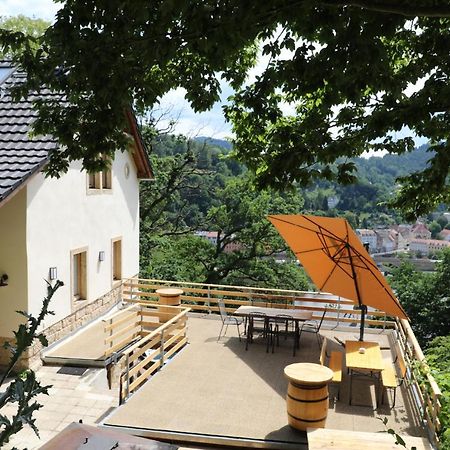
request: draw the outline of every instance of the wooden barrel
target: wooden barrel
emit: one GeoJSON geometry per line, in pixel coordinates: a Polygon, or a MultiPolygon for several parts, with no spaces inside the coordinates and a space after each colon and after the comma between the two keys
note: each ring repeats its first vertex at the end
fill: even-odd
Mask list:
{"type": "MultiPolygon", "coordinates": [[[[181,306],[181,295],[183,294],[183,290],[175,288],[163,288],[161,289],[155,290],[159,297],[159,305],[181,306]]],[[[169,307],[159,306],[160,317],[159,318],[160,322],[165,322],[177,315],[179,311],[169,307]]]]}
{"type": "Polygon", "coordinates": [[[327,385],[319,385],[315,386],[307,385],[302,385],[290,382],[288,388],[287,399],[286,397],[287,405],[288,423],[293,427],[300,430],[305,430],[309,427],[314,428],[323,428],[327,417],[329,400],[328,399],[328,389],[327,385]]]}
{"type": "Polygon", "coordinates": [[[332,379],[333,373],[329,368],[317,364],[305,363],[298,363],[285,367],[285,374],[289,381],[288,389],[286,398],[288,421],[289,425],[296,429],[306,431],[307,428],[319,428],[324,427],[327,416],[329,403],[328,396],[328,382],[332,379]]]}

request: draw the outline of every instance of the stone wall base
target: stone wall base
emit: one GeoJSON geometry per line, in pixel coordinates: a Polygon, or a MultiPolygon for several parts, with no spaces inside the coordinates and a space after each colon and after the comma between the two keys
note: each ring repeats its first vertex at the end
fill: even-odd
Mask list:
{"type": "MultiPolygon", "coordinates": [[[[104,314],[121,300],[121,286],[117,286],[109,292],[96,300],[88,303],[80,307],[70,315],[48,327],[42,332],[45,334],[50,345],[63,338],[104,314]]],[[[41,353],[44,347],[37,339],[33,344],[22,356],[14,368],[16,373],[29,368],[35,370],[42,366],[41,353]]],[[[0,337],[0,366],[6,367],[10,359],[10,352],[2,346],[7,341],[12,342],[13,338],[0,337]]]]}

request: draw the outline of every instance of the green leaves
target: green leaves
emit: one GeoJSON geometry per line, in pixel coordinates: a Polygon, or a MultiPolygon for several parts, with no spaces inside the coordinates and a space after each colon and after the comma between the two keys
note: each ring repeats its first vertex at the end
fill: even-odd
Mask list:
{"type": "MultiPolygon", "coordinates": [[[[35,123],[35,133],[52,134],[60,141],[62,150],[51,153],[47,173],[54,177],[67,170],[69,161],[81,159],[86,170],[101,170],[105,160],[98,160],[99,152],[111,155],[115,149],[126,149],[124,110],[134,103],[140,111],[152,108],[163,94],[176,87],[185,87],[186,97],[197,112],[207,110],[219,99],[221,78],[227,80],[236,92],[225,113],[235,132],[235,153],[256,175],[259,185],[283,189],[297,182],[305,185],[316,179],[335,180],[342,183],[353,182],[355,174],[348,165],[335,166],[342,157],[353,158],[372,148],[396,154],[412,151],[412,136],[418,135],[439,146],[450,138],[449,115],[450,82],[450,20],[445,6],[422,7],[413,2],[387,2],[381,9],[377,3],[341,4],[288,0],[260,2],[222,1],[184,2],[180,1],[160,2],[111,0],[107,2],[65,2],[54,24],[37,41],[9,31],[0,33],[0,43],[16,54],[15,59],[28,74],[27,84],[16,91],[17,96],[46,86],[52,94],[62,93],[56,101],[35,103],[39,116],[35,123]],[[247,78],[255,64],[258,44],[269,59],[252,85],[247,78]]],[[[449,202],[448,174],[450,159],[437,152],[429,168],[404,181],[394,205],[411,217],[432,209],[440,202],[449,202]]],[[[442,152],[449,154],[446,143],[442,152]]]]}
{"type": "MultiPolygon", "coordinates": [[[[0,414],[0,446],[8,443],[11,436],[19,432],[25,425],[29,425],[39,437],[39,433],[32,414],[43,406],[33,399],[40,394],[44,394],[48,395],[48,389],[52,386],[44,386],[37,380],[35,372],[31,370],[27,370],[18,374],[11,382],[4,391],[0,393],[0,410],[7,405],[13,404],[17,404],[17,409],[14,415],[10,418],[3,414],[0,414]]],[[[15,344],[5,343],[5,348],[9,349],[11,353],[11,359],[0,381],[1,386],[10,374],[17,362],[27,349],[32,345],[34,340],[37,339],[46,347],[48,344],[45,334],[37,332],[45,317],[53,312],[48,310],[49,303],[54,294],[64,283],[57,279],[54,285],[48,284],[48,294],[43,303],[42,308],[37,318],[36,318],[24,311],[16,311],[27,319],[26,323],[19,326],[18,330],[14,332],[15,338],[15,344]]]]}
{"type": "Polygon", "coordinates": [[[426,359],[432,374],[439,386],[442,392],[442,396],[440,397],[441,409],[439,416],[441,423],[440,437],[441,439],[441,449],[448,449],[450,446],[450,365],[448,356],[450,349],[450,335],[436,337],[430,342],[426,350],[426,359]]]}
{"type": "Polygon", "coordinates": [[[7,404],[17,404],[17,409],[15,415],[10,419],[4,415],[0,415],[0,444],[8,443],[11,436],[19,432],[25,425],[29,425],[39,437],[39,432],[35,424],[35,420],[33,417],[34,412],[40,409],[42,405],[32,399],[40,394],[44,394],[48,395],[48,390],[51,386],[42,386],[33,371],[26,371],[21,374],[12,381],[0,398],[0,409],[7,404]]]}
{"type": "Polygon", "coordinates": [[[267,214],[288,213],[297,213],[303,208],[303,197],[293,190],[282,194],[267,189],[262,191],[255,189],[251,178],[244,168],[213,147],[206,145],[202,146],[170,136],[160,136],[153,145],[158,156],[155,160],[155,170],[158,174],[156,183],[143,187],[141,199],[141,266],[146,277],[178,280],[183,281],[253,285],[299,289],[307,287],[308,283],[302,271],[292,263],[278,264],[273,257],[275,253],[285,250],[285,244],[266,218],[267,214]],[[212,243],[204,238],[191,235],[198,230],[216,231],[217,243],[212,243]],[[229,248],[234,245],[235,249],[231,252],[229,248]]]}

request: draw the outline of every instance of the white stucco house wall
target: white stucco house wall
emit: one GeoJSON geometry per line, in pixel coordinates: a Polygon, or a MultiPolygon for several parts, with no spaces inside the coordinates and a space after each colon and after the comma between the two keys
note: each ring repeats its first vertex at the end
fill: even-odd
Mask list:
{"type": "MultiPolygon", "coordinates": [[[[50,343],[62,337],[119,302],[120,279],[135,276],[139,271],[139,180],[152,178],[151,168],[133,113],[127,112],[128,132],[132,138],[128,152],[117,151],[110,170],[91,176],[81,169],[81,162],[72,162],[67,173],[58,179],[46,178],[42,172],[49,151],[58,145],[51,137],[30,138],[28,134],[34,115],[31,102],[12,103],[6,89],[21,76],[4,63],[0,67],[0,87],[4,92],[0,99],[0,303],[0,342],[13,338],[13,333],[23,318],[14,311],[21,310],[37,315],[47,291],[46,281],[53,283],[56,278],[65,283],[54,295],[50,307],[56,314],[45,319],[44,328],[50,343]]],[[[29,354],[23,365],[31,365],[41,349],[37,348],[29,354]]],[[[0,364],[5,362],[6,355],[4,351],[0,356],[0,364]]]]}

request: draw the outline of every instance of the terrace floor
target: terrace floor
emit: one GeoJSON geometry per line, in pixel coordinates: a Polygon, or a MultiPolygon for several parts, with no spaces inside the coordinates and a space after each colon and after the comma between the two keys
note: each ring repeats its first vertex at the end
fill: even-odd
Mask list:
{"type": "MultiPolygon", "coordinates": [[[[282,371],[286,365],[296,362],[318,362],[320,350],[315,336],[309,333],[302,336],[300,349],[293,358],[291,343],[282,339],[274,354],[265,352],[265,345],[256,341],[246,352],[244,340],[239,341],[235,327],[230,326],[227,335],[218,342],[217,337],[221,323],[217,316],[193,314],[188,319],[188,332],[189,344],[158,373],[154,376],[123,405],[117,409],[104,420],[104,425],[143,436],[200,444],[285,447],[307,448],[306,433],[293,430],[287,424],[285,395],[287,390],[287,382],[282,371]]],[[[326,426],[327,430],[344,430],[362,432],[377,432],[386,430],[380,418],[387,417],[389,426],[402,436],[424,436],[424,432],[412,408],[407,389],[403,387],[398,389],[395,409],[383,404],[376,410],[375,383],[371,379],[358,378],[353,383],[353,405],[349,405],[348,376],[344,373],[341,385],[340,400],[336,400],[334,387],[331,387],[330,406],[326,426]]],[[[354,333],[334,330],[322,330],[321,334],[330,338],[329,350],[342,350],[333,338],[357,340],[359,331],[356,327],[354,333]]],[[[381,343],[384,358],[391,358],[392,337],[387,332],[366,333],[365,339],[381,343]]]]}

